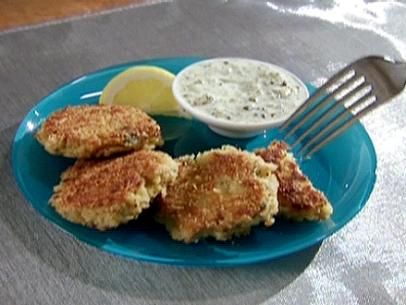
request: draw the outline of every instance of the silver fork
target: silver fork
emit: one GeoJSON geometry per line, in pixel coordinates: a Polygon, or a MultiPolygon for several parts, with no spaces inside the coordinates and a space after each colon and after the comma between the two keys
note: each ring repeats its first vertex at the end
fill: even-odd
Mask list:
{"type": "Polygon", "coordinates": [[[379,56],[372,56],[359,59],[344,68],[332,77],[311,96],[281,125],[280,130],[285,135],[284,140],[288,142],[293,134],[300,133],[291,146],[292,150],[299,147],[297,153],[306,157],[312,155],[345,131],[354,123],[369,112],[386,103],[403,91],[406,84],[406,62],[398,62],[379,56]]]}

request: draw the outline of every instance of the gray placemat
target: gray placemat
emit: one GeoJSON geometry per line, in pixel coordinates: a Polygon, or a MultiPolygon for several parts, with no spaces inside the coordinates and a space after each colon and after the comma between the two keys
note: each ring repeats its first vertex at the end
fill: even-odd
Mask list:
{"type": "Polygon", "coordinates": [[[58,86],[84,73],[118,63],[145,58],[190,55],[215,56],[230,55],[250,57],[277,63],[293,71],[305,80],[318,84],[346,63],[365,54],[384,54],[399,58],[406,56],[405,49],[404,4],[391,2],[373,3],[357,2],[359,6],[349,7],[344,4],[325,4],[321,1],[298,2],[232,1],[173,1],[150,6],[136,7],[103,15],[30,29],[0,34],[0,241],[0,304],[116,304],[406,304],[406,298],[406,234],[404,205],[406,177],[403,164],[406,160],[406,105],[404,96],[363,120],[374,142],[378,156],[378,177],[375,189],[365,209],[346,227],[321,245],[282,259],[260,265],[224,269],[184,268],[141,263],[109,255],[76,241],[40,217],[26,202],[14,183],[10,165],[10,145],[19,122],[36,102],[58,86]]]}

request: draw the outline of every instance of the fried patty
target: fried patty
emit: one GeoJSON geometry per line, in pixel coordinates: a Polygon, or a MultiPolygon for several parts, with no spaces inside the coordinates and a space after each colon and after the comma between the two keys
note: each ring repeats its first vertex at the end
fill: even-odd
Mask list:
{"type": "Polygon", "coordinates": [[[330,203],[324,194],[313,186],[311,182],[302,172],[293,156],[288,150],[288,146],[285,142],[279,141],[275,141],[266,149],[256,150],[256,154],[262,157],[266,162],[270,162],[277,165],[276,174],[279,184],[278,192],[279,212],[284,217],[299,221],[304,220],[324,220],[331,216],[333,209],[330,203]]]}
{"type": "Polygon", "coordinates": [[[52,114],[41,126],[36,134],[36,137],[49,153],[62,156],[76,158],[106,157],[119,152],[125,152],[133,150],[152,149],[163,142],[159,125],[143,111],[129,106],[107,105],[84,105],[82,106],[68,107],[52,114]]]}
{"type": "Polygon", "coordinates": [[[113,159],[79,160],[62,174],[60,183],[54,189],[54,193],[49,202],[61,216],[72,222],[103,230],[116,227],[131,220],[136,219],[143,209],[148,208],[151,200],[161,192],[165,193],[166,186],[175,179],[178,169],[178,163],[165,153],[154,151],[138,151],[113,159]]]}
{"type": "Polygon", "coordinates": [[[190,243],[209,236],[219,240],[226,240],[234,236],[244,235],[249,233],[251,226],[264,222],[268,227],[274,223],[274,215],[278,212],[277,194],[278,182],[273,172],[277,166],[268,164],[258,157],[251,153],[241,151],[231,146],[225,146],[220,149],[216,149],[193,156],[187,156],[179,159],[180,166],[178,176],[175,181],[168,186],[167,192],[158,197],[156,220],[165,225],[173,239],[190,243]]]}

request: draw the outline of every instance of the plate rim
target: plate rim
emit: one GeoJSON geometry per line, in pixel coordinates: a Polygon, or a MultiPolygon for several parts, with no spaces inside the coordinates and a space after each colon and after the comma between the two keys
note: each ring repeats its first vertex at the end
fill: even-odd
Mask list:
{"type": "Polygon", "coordinates": [[[243,258],[237,257],[213,261],[197,259],[196,261],[148,255],[138,253],[135,255],[130,255],[117,248],[113,249],[108,245],[98,245],[90,238],[86,238],[86,236],[78,235],[64,228],[60,223],[60,221],[56,221],[36,208],[32,202],[31,197],[24,186],[18,172],[18,167],[16,159],[18,139],[25,134],[26,125],[32,114],[38,107],[47,104],[50,97],[59,91],[79,81],[83,78],[97,75],[101,73],[116,69],[124,68],[134,65],[140,65],[156,61],[187,60],[199,61],[206,58],[198,56],[180,56],[178,57],[162,57],[142,59],[108,66],[88,73],[83,74],[59,86],[43,97],[38,102],[34,104],[21,121],[13,138],[11,153],[12,172],[14,180],[23,196],[25,201],[40,215],[58,229],[72,237],[92,247],[113,255],[133,260],[151,263],[190,267],[233,267],[261,263],[292,255],[298,252],[320,243],[340,230],[354,219],[366,205],[374,189],[377,176],[377,158],[376,151],[371,138],[365,127],[361,122],[356,122],[360,129],[365,136],[365,142],[372,158],[370,164],[371,166],[372,176],[369,180],[366,188],[366,194],[360,204],[349,217],[346,221],[337,225],[330,231],[324,232],[315,238],[309,239],[304,242],[297,244],[271,252],[271,256],[267,253],[243,258]]]}

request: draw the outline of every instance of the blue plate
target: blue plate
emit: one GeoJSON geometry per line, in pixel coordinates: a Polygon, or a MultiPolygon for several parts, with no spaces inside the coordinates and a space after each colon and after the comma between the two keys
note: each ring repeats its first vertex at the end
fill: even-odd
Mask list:
{"type": "MultiPolygon", "coordinates": [[[[74,161],[49,155],[34,138],[34,133],[39,124],[54,111],[67,106],[97,102],[101,91],[110,79],[130,66],[142,64],[159,66],[176,73],[199,58],[171,58],[139,61],[109,68],[83,76],[61,87],[40,101],[26,116],[17,130],[12,149],[12,165],[17,184],[26,198],[38,212],[56,225],[80,240],[108,252],[139,260],[161,263],[184,265],[226,266],[248,264],[272,259],[298,251],[321,241],[338,230],[351,220],[364,206],[373,188],[375,180],[376,157],[373,145],[366,131],[360,123],[356,124],[344,134],[308,160],[301,162],[301,167],[317,187],[324,191],[334,206],[334,213],[329,221],[322,222],[309,222],[295,223],[279,219],[272,228],[255,227],[248,237],[236,239],[232,242],[203,241],[197,244],[187,245],[172,240],[163,227],[152,222],[147,212],[136,221],[107,232],[101,232],[68,222],[59,216],[47,203],[52,193],[52,187],[58,183],[60,174],[74,161]]],[[[162,127],[166,143],[163,149],[174,156],[196,152],[228,143],[249,150],[266,146],[273,138],[276,132],[269,130],[266,134],[247,140],[233,140],[219,136],[210,131],[207,126],[198,122],[174,118],[156,117],[162,127]]]]}

